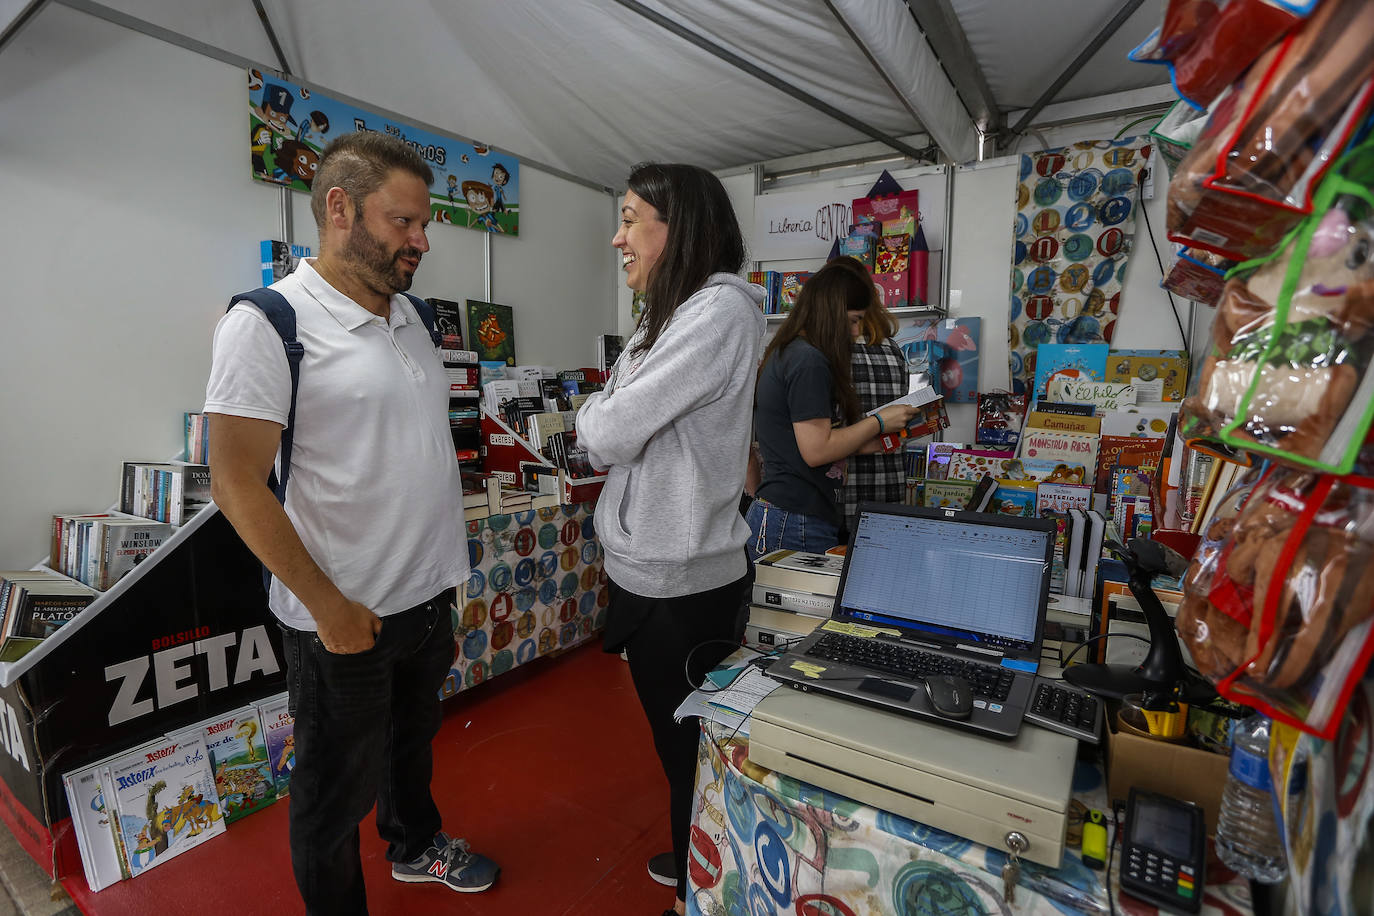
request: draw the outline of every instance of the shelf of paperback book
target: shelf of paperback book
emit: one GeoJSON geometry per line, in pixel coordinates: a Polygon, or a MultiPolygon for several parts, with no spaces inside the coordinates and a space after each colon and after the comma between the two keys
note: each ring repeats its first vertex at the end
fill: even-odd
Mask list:
{"type": "MultiPolygon", "coordinates": [[[[947,316],[947,310],[940,304],[919,306],[908,306],[889,308],[888,312],[892,315],[899,318],[908,317],[918,317],[943,318],[947,316]]],[[[787,318],[788,312],[764,314],[766,321],[770,323],[781,322],[787,318]]]]}

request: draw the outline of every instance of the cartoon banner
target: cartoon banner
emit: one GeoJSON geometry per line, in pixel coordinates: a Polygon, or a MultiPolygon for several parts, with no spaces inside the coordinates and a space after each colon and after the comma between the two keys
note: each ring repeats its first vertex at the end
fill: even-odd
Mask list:
{"type": "Polygon", "coordinates": [[[309,192],[323,147],[338,135],[355,131],[380,131],[400,139],[415,149],[435,173],[430,188],[433,221],[509,235],[519,234],[519,161],[510,155],[494,153],[484,145],[473,146],[429,131],[392,121],[381,115],[330,98],[288,80],[248,70],[250,121],[251,172],[254,179],[309,192]]]}
{"type": "Polygon", "coordinates": [[[1013,392],[1024,393],[1034,377],[1036,348],[1042,343],[1099,343],[1111,341],[1132,240],[1138,192],[1152,149],[1148,141],[1134,138],[1085,142],[1020,156],[1009,328],[1009,361],[1013,392]]]}

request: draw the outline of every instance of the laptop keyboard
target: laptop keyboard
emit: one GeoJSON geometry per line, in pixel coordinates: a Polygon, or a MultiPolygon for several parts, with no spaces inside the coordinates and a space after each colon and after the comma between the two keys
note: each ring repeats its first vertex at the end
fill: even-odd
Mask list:
{"type": "Polygon", "coordinates": [[[960,676],[969,682],[976,697],[994,701],[1006,701],[1013,681],[1013,672],[1000,666],[975,662],[935,653],[926,652],[883,640],[826,632],[805,654],[835,662],[847,663],[910,680],[920,680],[929,675],[946,674],[960,676]]]}

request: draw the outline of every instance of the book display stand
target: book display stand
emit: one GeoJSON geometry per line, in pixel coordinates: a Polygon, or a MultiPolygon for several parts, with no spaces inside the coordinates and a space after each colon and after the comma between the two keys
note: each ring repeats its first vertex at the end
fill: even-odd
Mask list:
{"type": "MultiPolygon", "coordinates": [[[[213,503],[195,515],[146,560],[24,657],[0,664],[0,815],[29,855],[56,876],[81,875],[82,868],[62,774],[197,722],[287,690],[281,631],[266,603],[260,565],[213,503]]],[[[471,575],[455,606],[455,658],[441,693],[445,698],[532,660],[586,642],[604,625],[608,594],[599,542],[595,541],[591,502],[494,515],[466,522],[471,575]]]]}

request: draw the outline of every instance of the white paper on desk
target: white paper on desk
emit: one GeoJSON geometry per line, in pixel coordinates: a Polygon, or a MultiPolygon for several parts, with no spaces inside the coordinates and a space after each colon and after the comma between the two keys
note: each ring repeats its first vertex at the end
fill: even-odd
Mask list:
{"type": "Polygon", "coordinates": [[[748,720],[756,704],[780,684],[768,678],[757,668],[749,666],[728,687],[715,691],[698,689],[689,695],[674,713],[675,720],[680,722],[689,717],[697,717],[733,729],[745,736],[749,735],[748,720]]]}

